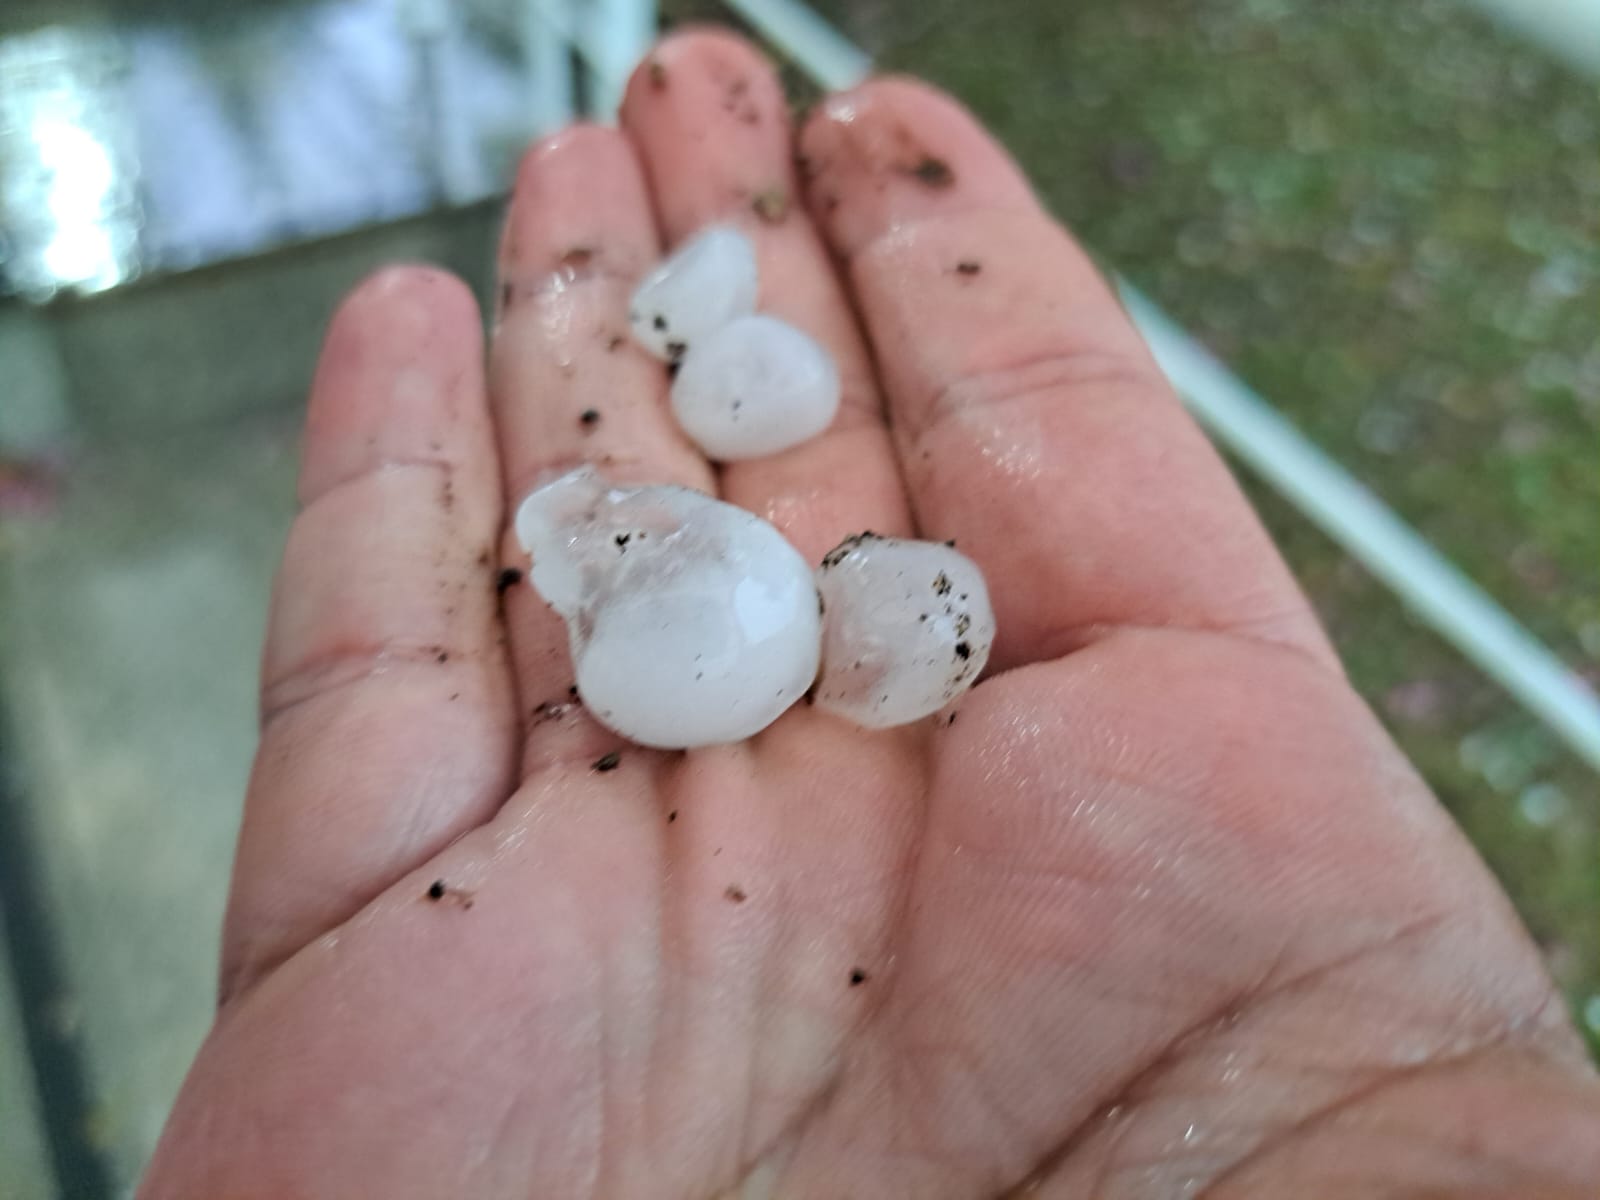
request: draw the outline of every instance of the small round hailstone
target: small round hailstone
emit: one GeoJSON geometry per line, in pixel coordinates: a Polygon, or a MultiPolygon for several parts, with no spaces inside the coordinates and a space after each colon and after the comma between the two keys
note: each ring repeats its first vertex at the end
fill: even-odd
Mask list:
{"type": "Polygon", "coordinates": [[[775,317],[758,314],[737,318],[696,344],[693,354],[686,358],[671,388],[672,405],[679,424],[708,457],[723,462],[771,455],[814,437],[830,425],[840,403],[840,378],[830,355],[814,338],[775,317]]]}
{"type": "Polygon", "coordinates": [[[773,526],[746,511],[685,488],[664,486],[613,488],[586,466],[532,492],[519,507],[515,520],[516,534],[531,558],[528,581],[566,621],[579,692],[592,714],[606,726],[644,746],[684,748],[740,741],[765,728],[807,691],[816,676],[821,634],[816,591],[809,566],[773,526]]]}
{"type": "Polygon", "coordinates": [[[867,532],[847,539],[825,557],[815,576],[825,607],[822,666],[815,692],[815,703],[870,729],[909,723],[940,710],[972,685],[988,660],[995,634],[995,618],[982,573],[973,561],[944,543],[881,537],[867,532]]]}
{"type": "Polygon", "coordinates": [[[758,289],[758,275],[754,246],[747,236],[733,227],[712,225],[693,237],[647,275],[632,294],[629,319],[634,336],[652,355],[670,361],[681,360],[694,344],[736,318],[755,311],[758,289]]]}

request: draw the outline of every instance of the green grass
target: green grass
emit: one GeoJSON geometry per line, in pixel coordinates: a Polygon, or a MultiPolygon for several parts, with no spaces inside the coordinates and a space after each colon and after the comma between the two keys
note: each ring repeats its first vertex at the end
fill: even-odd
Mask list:
{"type": "MultiPolygon", "coordinates": [[[[1082,0],[1070,5],[1031,0],[833,0],[819,6],[890,68],[923,75],[962,97],[1017,154],[1052,207],[1102,259],[1129,275],[1580,671],[1600,680],[1600,239],[1600,112],[1591,87],[1449,0],[1339,0],[1082,0]]],[[[1250,493],[1328,623],[1355,681],[1505,884],[1578,1010],[1600,993],[1600,782],[1506,697],[1408,615],[1384,589],[1275,496],[1253,484],[1250,493]]],[[[666,6],[679,14],[715,11],[709,1],[666,6]]]]}

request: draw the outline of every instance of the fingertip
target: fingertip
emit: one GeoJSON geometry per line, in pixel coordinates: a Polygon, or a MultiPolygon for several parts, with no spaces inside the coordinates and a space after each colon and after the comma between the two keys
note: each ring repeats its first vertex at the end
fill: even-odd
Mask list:
{"type": "Polygon", "coordinates": [[[520,287],[575,265],[625,275],[638,274],[654,257],[656,248],[643,172],[629,141],[618,129],[582,122],[537,141],[520,159],[499,249],[499,271],[503,284],[520,287]]]}
{"type": "Polygon", "coordinates": [[[669,36],[633,73],[619,119],[637,148],[650,182],[657,215],[668,242],[683,238],[710,219],[733,221],[752,229],[762,225],[781,225],[791,208],[794,185],[792,140],[786,95],[774,67],[751,43],[724,30],[694,29],[669,36]]]}
{"type": "Polygon", "coordinates": [[[341,300],[330,321],[308,400],[299,492],[303,504],[378,463],[428,456],[439,446],[471,458],[486,441],[482,377],[482,325],[476,298],[463,280],[440,268],[417,263],[384,266],[365,277],[341,300]]]}
{"type": "Polygon", "coordinates": [[[915,79],[892,76],[875,79],[821,100],[804,121],[798,139],[801,171],[811,211],[836,249],[847,258],[890,228],[945,214],[981,208],[1039,208],[1032,190],[1018,166],[963,105],[937,88],[915,79]]]}
{"type": "Polygon", "coordinates": [[[692,25],[677,29],[660,40],[654,50],[641,61],[629,77],[620,111],[623,126],[652,102],[668,97],[688,83],[692,86],[708,74],[718,81],[729,85],[741,78],[777,88],[777,73],[770,59],[749,40],[724,28],[710,25],[692,25]]]}
{"type": "Polygon", "coordinates": [[[343,296],[330,321],[328,341],[354,335],[366,337],[376,333],[391,335],[396,344],[422,339],[441,330],[448,333],[479,325],[479,311],[475,296],[463,280],[443,268],[424,263],[399,263],[382,266],[365,276],[343,296]]]}

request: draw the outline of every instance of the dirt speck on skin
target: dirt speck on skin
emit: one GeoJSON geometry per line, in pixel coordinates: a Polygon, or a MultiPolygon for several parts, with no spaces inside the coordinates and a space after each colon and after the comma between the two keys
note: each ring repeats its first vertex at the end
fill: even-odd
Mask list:
{"type": "Polygon", "coordinates": [[[724,890],[724,898],[730,902],[735,903],[743,903],[747,898],[747,894],[738,884],[731,884],[724,890]]]}
{"type": "Polygon", "coordinates": [[[569,276],[574,275],[590,266],[597,252],[594,247],[586,245],[575,245],[564,252],[558,262],[558,269],[569,276]]]}
{"type": "Polygon", "coordinates": [[[473,894],[469,891],[451,887],[442,879],[436,879],[425,892],[425,896],[430,902],[438,903],[448,900],[453,902],[463,909],[472,909],[474,901],[473,894]]]}
{"type": "Polygon", "coordinates": [[[512,308],[516,295],[514,286],[511,282],[502,283],[500,294],[500,306],[502,314],[506,313],[512,308]]]}
{"type": "Polygon", "coordinates": [[[614,770],[620,765],[621,755],[619,751],[612,751],[603,755],[592,764],[592,770],[598,773],[604,773],[614,770]]]}
{"type": "Polygon", "coordinates": [[[653,57],[648,61],[647,73],[650,84],[656,90],[664,90],[668,85],[668,72],[664,63],[658,58],[653,57]]]}
{"type": "Polygon", "coordinates": [[[678,817],[678,810],[670,810],[667,815],[667,821],[669,824],[677,822],[678,817]]]}
{"type": "Polygon", "coordinates": [[[849,986],[853,987],[857,987],[865,983],[869,977],[867,972],[863,969],[858,967],[853,969],[850,973],[849,978],[849,986]]]}
{"type": "Polygon", "coordinates": [[[975,260],[963,260],[958,262],[955,268],[958,274],[969,277],[978,275],[982,270],[982,264],[975,260]]]}
{"type": "Polygon", "coordinates": [[[925,154],[913,163],[902,168],[903,172],[927,187],[940,190],[950,187],[955,181],[955,174],[949,165],[944,160],[925,154]]]}
{"type": "Polygon", "coordinates": [[[435,658],[438,663],[443,664],[448,662],[450,656],[448,651],[441,649],[437,651],[435,658]]]}
{"type": "Polygon", "coordinates": [[[586,429],[591,431],[598,426],[601,420],[601,413],[596,409],[590,408],[584,410],[579,417],[580,425],[586,429]]]}
{"type": "Polygon", "coordinates": [[[625,337],[621,334],[612,334],[607,343],[607,351],[613,353],[621,349],[625,342],[625,337]]]}
{"type": "Polygon", "coordinates": [[[787,191],[780,186],[774,186],[757,193],[752,200],[752,209],[765,223],[776,224],[782,222],[788,214],[790,202],[787,191]]]}
{"type": "Polygon", "coordinates": [[[506,567],[501,570],[496,577],[495,586],[497,594],[503,595],[510,589],[522,581],[523,573],[521,569],[514,567],[506,567]]]}

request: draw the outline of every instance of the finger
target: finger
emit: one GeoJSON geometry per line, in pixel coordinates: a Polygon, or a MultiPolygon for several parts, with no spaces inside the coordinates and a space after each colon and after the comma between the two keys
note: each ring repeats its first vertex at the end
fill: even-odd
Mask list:
{"type": "Polygon", "coordinates": [[[481,363],[481,335],[476,305],[464,285],[439,271],[397,267],[370,278],[345,301],[331,324],[309,401],[297,516],[291,529],[275,591],[263,664],[262,739],[249,788],[224,936],[224,996],[355,912],[385,887],[493,812],[509,792],[514,735],[509,674],[502,647],[492,557],[502,506],[481,363]]]}
{"type": "MultiPolygon", "coordinates": [[[[513,508],[546,474],[590,462],[609,478],[621,483],[673,483],[715,493],[715,479],[709,465],[678,431],[666,406],[666,371],[628,337],[627,305],[636,280],[658,258],[659,246],[642,173],[627,139],[615,131],[586,125],[565,131],[530,150],[519,170],[499,256],[500,310],[491,353],[491,389],[509,506],[513,508]]],[[[549,759],[598,752],[611,740],[568,702],[573,676],[564,624],[528,587],[509,589],[505,605],[521,704],[529,732],[525,770],[549,759]]],[[[517,561],[521,553],[510,530],[504,540],[507,561],[517,561]]]]}
{"type": "Polygon", "coordinates": [[[722,32],[697,31],[668,38],[633,75],[620,116],[646,168],[659,221],[668,242],[678,242],[711,222],[735,223],[754,239],[761,275],[760,307],[812,335],[830,352],[840,372],[843,403],[829,430],[794,449],[758,460],[726,464],[720,473],[724,497],[774,522],[813,563],[848,534],[870,528],[883,532],[910,532],[910,515],[868,355],[841,285],[812,222],[798,203],[788,111],[781,86],[769,64],[744,40],[722,32]]]}
{"type": "Polygon", "coordinates": [[[926,537],[955,537],[990,577],[998,618],[997,666],[1055,656],[1109,628],[1130,625],[1179,625],[1241,632],[1298,646],[1331,663],[1334,658],[1306,602],[1218,456],[1181,407],[1087,255],[1042,211],[1015,165],[957,104],[929,88],[909,81],[881,80],[829,100],[807,122],[800,143],[810,173],[808,200],[835,251],[844,260],[879,365],[914,512],[926,537]]]}

